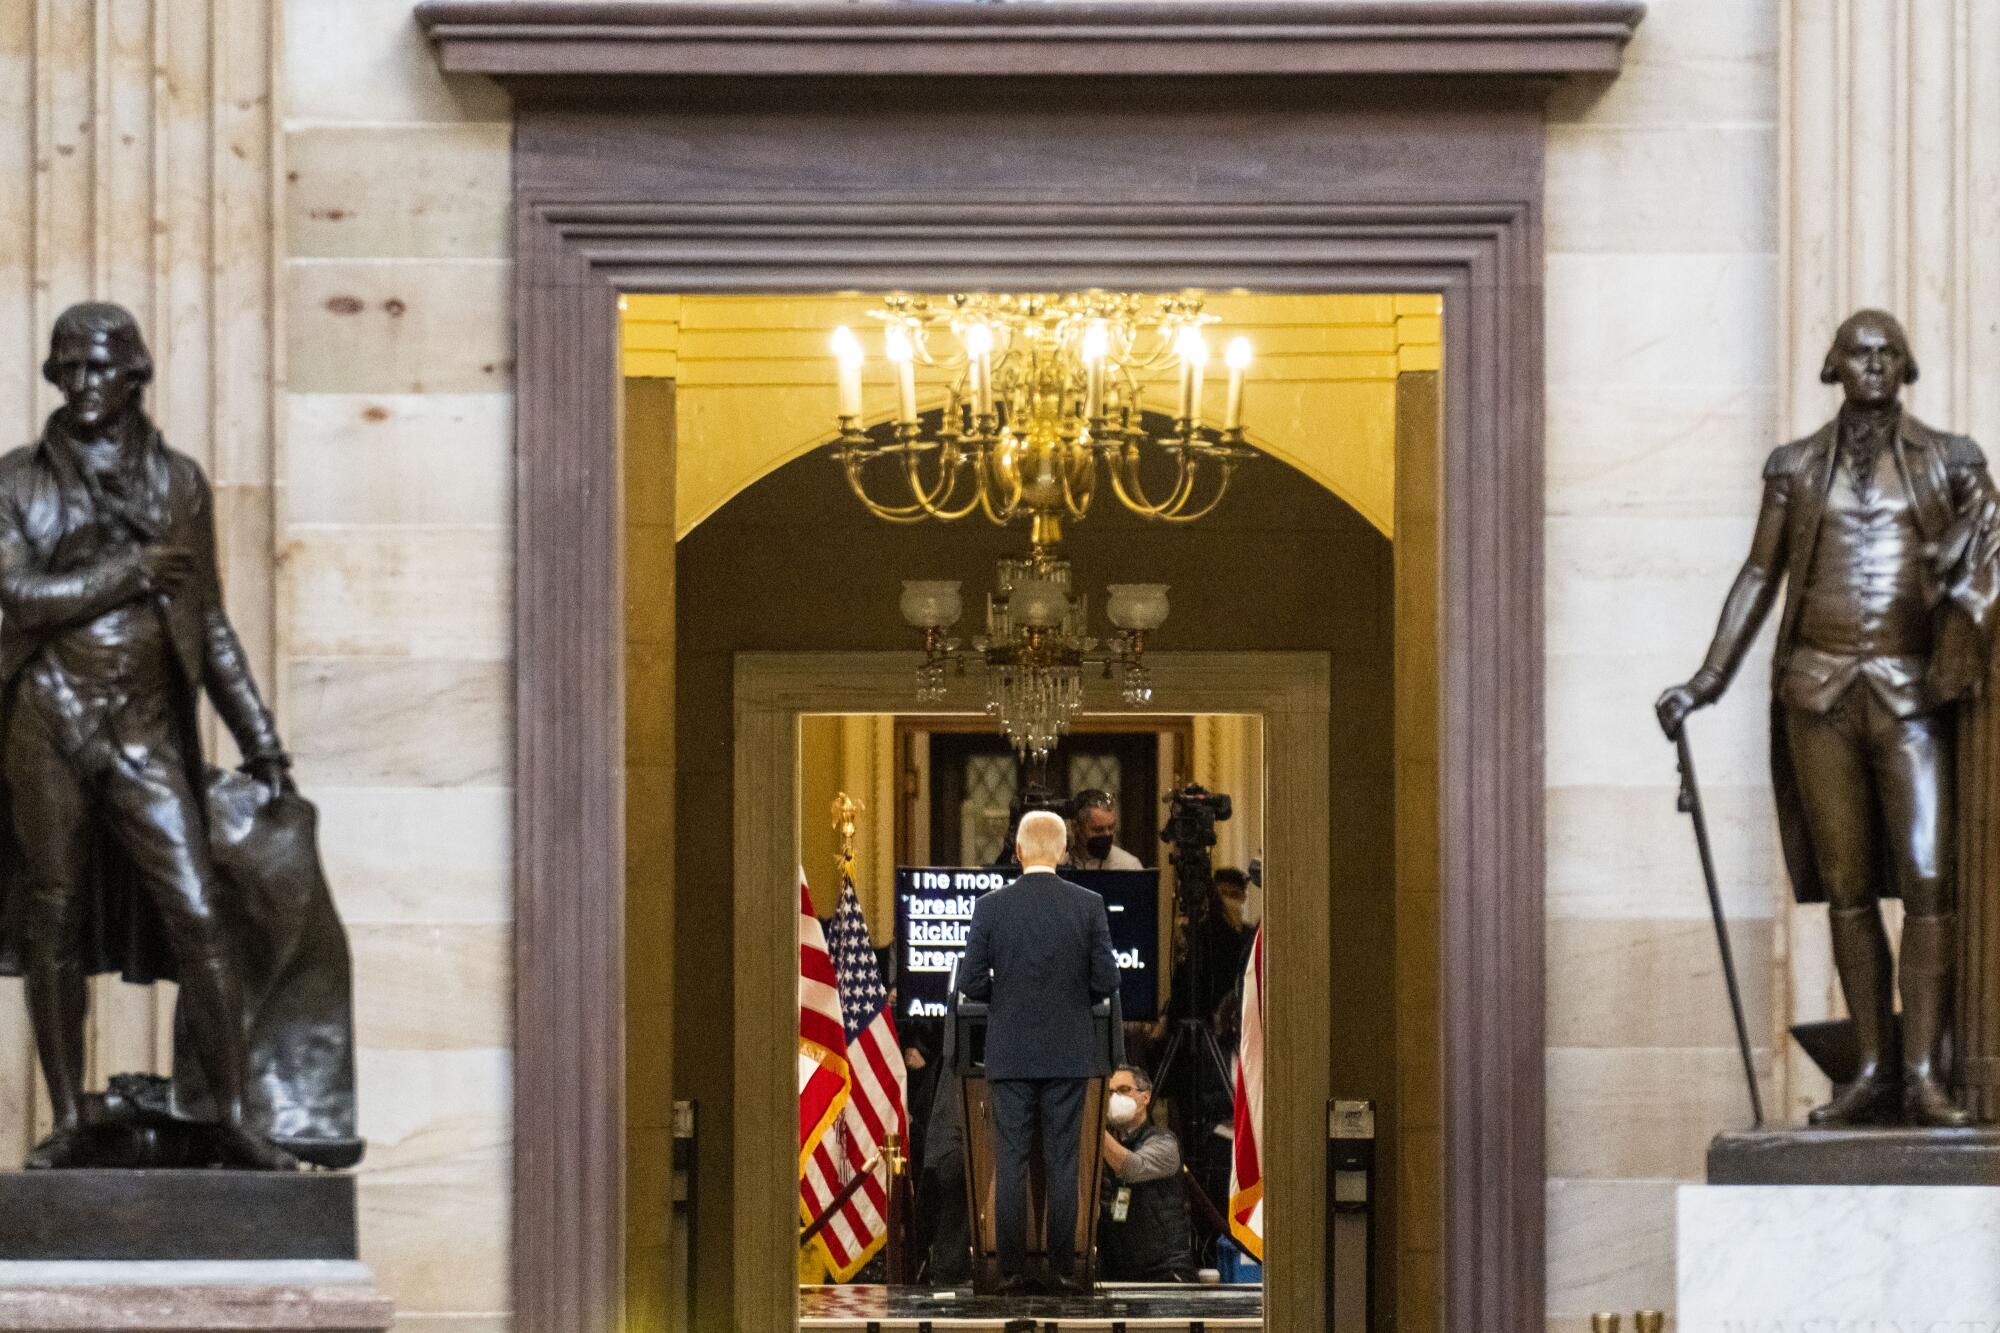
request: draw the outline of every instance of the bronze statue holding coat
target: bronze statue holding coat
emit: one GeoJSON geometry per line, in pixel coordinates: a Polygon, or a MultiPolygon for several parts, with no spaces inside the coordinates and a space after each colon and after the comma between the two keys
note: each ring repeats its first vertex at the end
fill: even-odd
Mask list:
{"type": "MultiPolygon", "coordinates": [[[[153,1134],[199,1124],[212,1161],[273,1170],[298,1164],[282,1142],[352,1141],[353,1085],[349,956],[312,848],[313,810],[296,795],[274,721],[256,688],[218,585],[212,491],[196,462],[168,447],[140,405],[153,366],[135,320],[117,305],[83,304],[59,317],[44,372],[65,398],[37,443],[0,458],[0,974],[22,975],[55,1127],[27,1161],[31,1167],[156,1163],[110,1132],[104,1105],[139,1116],[129,1097],[91,1098],[82,1084],[88,976],[113,971],[134,983],[179,982],[175,1080],[170,1105],[145,1108],[153,1134]],[[244,756],[243,774],[212,771],[201,757],[196,708],[205,692],[244,756]]],[[[188,1165],[184,1151],[161,1159],[188,1165]]]]}

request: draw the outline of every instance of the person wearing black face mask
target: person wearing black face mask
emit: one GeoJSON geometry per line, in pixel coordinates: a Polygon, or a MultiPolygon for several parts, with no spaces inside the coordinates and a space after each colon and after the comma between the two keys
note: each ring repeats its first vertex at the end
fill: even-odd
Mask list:
{"type": "Polygon", "coordinates": [[[1139,858],[1115,844],[1115,837],[1118,821],[1116,802],[1110,794],[1098,789],[1085,789],[1075,796],[1075,849],[1067,865],[1078,870],[1135,870],[1143,868],[1139,858]]]}

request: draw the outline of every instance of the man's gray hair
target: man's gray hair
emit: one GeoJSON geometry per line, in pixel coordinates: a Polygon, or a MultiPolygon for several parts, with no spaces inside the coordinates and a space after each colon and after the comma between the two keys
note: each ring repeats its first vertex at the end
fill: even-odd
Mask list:
{"type": "Polygon", "coordinates": [[[1061,816],[1051,811],[1037,810],[1024,814],[1017,832],[1017,848],[1025,864],[1055,864],[1066,849],[1068,838],[1068,826],[1061,816]]]}
{"type": "Polygon", "coordinates": [[[1135,1091],[1143,1093],[1152,1093],[1154,1085],[1148,1074],[1138,1066],[1129,1064],[1119,1066],[1116,1072],[1131,1074],[1135,1091]]]}

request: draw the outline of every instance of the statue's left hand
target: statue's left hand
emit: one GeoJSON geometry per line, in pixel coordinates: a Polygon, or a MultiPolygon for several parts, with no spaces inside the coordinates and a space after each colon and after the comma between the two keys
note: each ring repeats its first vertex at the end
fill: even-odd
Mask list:
{"type": "Polygon", "coordinates": [[[253,757],[242,765],[242,770],[257,780],[271,792],[273,798],[296,794],[297,789],[289,774],[289,759],[283,755],[253,757]]]}
{"type": "Polygon", "coordinates": [[[1981,559],[1990,557],[1996,525],[2000,523],[2000,505],[1989,495],[1975,508],[1958,516],[1932,550],[1933,570],[1941,581],[1949,582],[1969,564],[1977,564],[1981,559]]]}

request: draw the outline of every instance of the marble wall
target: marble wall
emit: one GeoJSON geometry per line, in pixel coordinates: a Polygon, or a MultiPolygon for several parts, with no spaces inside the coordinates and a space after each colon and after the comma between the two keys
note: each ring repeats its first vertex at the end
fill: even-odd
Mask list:
{"type": "MultiPolygon", "coordinates": [[[[1721,0],[1657,0],[1628,50],[1625,71],[1608,89],[1565,89],[1552,109],[1547,168],[1547,674],[1549,1327],[1581,1330],[1592,1309],[1670,1308],[1674,1296],[1674,1182],[1700,1178],[1707,1138],[1750,1117],[1691,832],[1675,808],[1675,759],[1649,714],[1653,695],[1698,666],[1724,592],[1746,549],[1777,413],[1777,149],[1779,4],[1721,0]]],[[[1743,669],[1740,689],[1690,724],[1760,1061],[1768,1067],[1780,1017],[1773,1001],[1775,918],[1781,902],[1763,739],[1765,645],[1743,669]]]]}
{"type": "MultiPolygon", "coordinates": [[[[506,103],[490,85],[441,80],[403,0],[106,0],[94,6],[33,0],[0,9],[0,276],[13,294],[0,318],[0,401],[21,438],[48,402],[33,380],[36,330],[61,301],[114,290],[147,312],[171,376],[157,397],[175,435],[241,490],[229,590],[277,693],[303,780],[325,808],[327,845],[360,960],[366,1129],[375,1144],[363,1192],[368,1253],[414,1330],[479,1333],[505,1326],[508,1205],[509,332],[506,103]]],[[[1578,1328],[1586,1310],[1671,1302],[1673,1182],[1695,1177],[1708,1133],[1745,1115],[1692,846],[1673,804],[1673,761],[1647,715],[1651,692],[1691,670],[1744,540],[1782,394],[1813,394],[1792,354],[1849,295],[1928,293],[1950,283],[1902,261],[1905,287],[1858,282],[1780,328],[1779,10],[1857,31],[1844,3],[1656,0],[1615,84],[1562,93],[1551,124],[1547,206],[1550,1076],[1550,1300],[1553,1327],[1578,1328]]],[[[1771,981],[1784,947],[1757,692],[1746,688],[1694,724],[1755,1024],[1768,1045],[1793,1000],[1771,981]]],[[[10,1149],[31,1131],[15,996],[0,990],[0,1128],[10,1149]]],[[[1851,232],[1932,224],[1878,193],[1851,232]]],[[[1959,370],[1941,415],[1985,404],[1978,380],[1959,370]]],[[[1967,167],[1952,189],[1991,192],[1991,176],[1967,167]]],[[[1823,272],[1819,251],[1794,248],[1799,273],[1823,272]]],[[[1816,200],[1833,187],[1792,174],[1816,200]]]]}
{"type": "Polygon", "coordinates": [[[279,324],[285,358],[280,653],[290,729],[302,780],[321,803],[330,867],[356,944],[364,1129],[372,1143],[361,1193],[363,1253],[399,1306],[401,1333],[484,1333],[505,1327],[509,1300],[510,1051],[510,539],[509,106],[491,85],[442,80],[403,0],[285,0],[283,78],[284,239],[279,324]]]}

